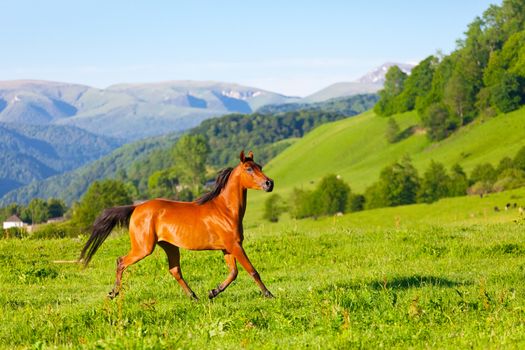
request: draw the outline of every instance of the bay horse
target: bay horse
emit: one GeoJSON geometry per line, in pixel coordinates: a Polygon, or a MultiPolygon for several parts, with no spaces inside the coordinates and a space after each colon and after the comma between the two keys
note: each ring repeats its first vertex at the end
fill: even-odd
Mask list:
{"type": "Polygon", "coordinates": [[[240,154],[240,163],[234,168],[224,169],[218,174],[213,190],[192,202],[182,202],[163,199],[153,199],[138,205],[121,206],[107,209],[95,220],[92,233],[82,250],[79,260],[86,267],[95,253],[116,225],[129,224],[131,248],[128,254],[117,259],[116,279],[114,287],[108,294],[109,299],[116,297],[120,292],[123,270],[151,254],[156,244],[163,248],[168,258],[169,270],[187,295],[196,300],[198,298],[183,278],[180,266],[180,258],[179,247],[191,250],[222,250],[230,274],[223,282],[209,292],[208,298],[212,299],[225,290],[236,278],[238,273],[237,260],[253,278],[265,297],[273,297],[272,293],[268,290],[243,249],[243,220],[247,203],[247,189],[254,189],[272,192],[275,183],[263,173],[261,166],[254,162],[252,151],[246,157],[243,150],[240,154]]]}

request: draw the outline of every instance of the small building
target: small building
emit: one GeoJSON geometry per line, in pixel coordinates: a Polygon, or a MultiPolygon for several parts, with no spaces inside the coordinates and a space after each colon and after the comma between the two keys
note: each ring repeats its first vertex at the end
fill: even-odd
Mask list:
{"type": "Polygon", "coordinates": [[[3,222],[3,229],[8,229],[14,227],[25,227],[26,225],[17,215],[13,215],[7,219],[3,222]]]}

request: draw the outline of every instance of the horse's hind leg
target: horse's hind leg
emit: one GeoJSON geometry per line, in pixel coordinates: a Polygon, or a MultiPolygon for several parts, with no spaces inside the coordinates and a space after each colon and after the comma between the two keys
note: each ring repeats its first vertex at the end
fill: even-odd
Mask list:
{"type": "MultiPolygon", "coordinates": [[[[150,237],[143,237],[144,239],[140,243],[142,244],[138,244],[133,234],[130,233],[131,243],[131,250],[127,255],[117,258],[116,281],[113,289],[108,293],[108,297],[112,299],[118,295],[120,291],[122,282],[122,275],[125,269],[131,265],[141,260],[152,253],[154,249],[155,244],[155,240],[153,236],[150,236],[154,239],[145,239],[150,237]]],[[[131,233],[131,227],[129,232],[131,233]]]]}
{"type": "Polygon", "coordinates": [[[163,248],[167,255],[168,259],[169,266],[169,270],[172,275],[177,281],[187,295],[193,299],[198,300],[197,296],[191,289],[183,278],[180,266],[180,255],[179,248],[165,241],[161,241],[157,243],[163,248]]]}
{"type": "Polygon", "coordinates": [[[225,260],[230,272],[226,280],[217,287],[209,292],[209,300],[215,297],[222,292],[236,279],[238,272],[236,261],[235,257],[231,254],[230,254],[223,250],[225,260]]]}

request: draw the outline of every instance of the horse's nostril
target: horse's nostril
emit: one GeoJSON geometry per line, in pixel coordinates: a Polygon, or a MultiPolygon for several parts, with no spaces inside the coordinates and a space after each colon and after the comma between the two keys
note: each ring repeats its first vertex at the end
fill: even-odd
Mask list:
{"type": "Polygon", "coordinates": [[[271,186],[271,181],[270,180],[266,180],[266,186],[269,186],[267,187],[271,186]]]}

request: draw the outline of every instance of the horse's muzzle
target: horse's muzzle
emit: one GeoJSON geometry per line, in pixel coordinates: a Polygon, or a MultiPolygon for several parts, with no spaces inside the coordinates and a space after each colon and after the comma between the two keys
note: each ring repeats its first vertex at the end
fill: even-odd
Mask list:
{"type": "Polygon", "coordinates": [[[274,185],[274,184],[273,180],[269,179],[267,179],[263,185],[263,190],[267,192],[272,192],[274,185]]]}

